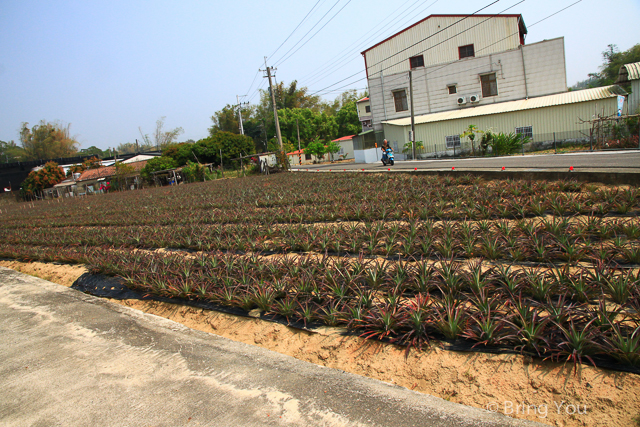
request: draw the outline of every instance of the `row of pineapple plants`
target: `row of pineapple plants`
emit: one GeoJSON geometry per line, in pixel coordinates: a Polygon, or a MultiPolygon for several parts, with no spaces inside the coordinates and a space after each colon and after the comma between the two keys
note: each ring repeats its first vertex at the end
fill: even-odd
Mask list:
{"type": "Polygon", "coordinates": [[[241,224],[221,225],[182,225],[170,227],[154,227],[144,226],[106,228],[98,227],[71,227],[48,229],[30,229],[0,230],[0,237],[3,241],[17,245],[77,245],[152,248],[181,248],[210,251],[289,253],[294,252],[327,252],[335,255],[346,254],[408,258],[414,256],[438,258],[471,258],[482,257],[493,260],[509,260],[513,262],[536,262],[540,263],[615,262],[622,264],[640,264],[640,218],[624,218],[604,219],[592,216],[577,219],[546,217],[540,220],[533,219],[488,221],[448,221],[438,222],[415,219],[405,222],[379,222],[320,225],[310,224],[280,225],[241,224]]]}
{"type": "Polygon", "coordinates": [[[397,344],[420,348],[434,339],[467,343],[477,348],[497,348],[532,354],[544,358],[596,364],[611,358],[625,366],[640,367],[640,271],[602,263],[590,267],[522,268],[479,260],[467,262],[416,259],[408,262],[306,255],[290,255],[266,258],[256,254],[240,256],[218,252],[190,254],[182,253],[162,253],[130,249],[109,251],[88,247],[64,248],[27,246],[19,247],[3,244],[0,248],[0,256],[16,258],[85,263],[98,272],[121,276],[130,287],[144,293],[163,297],[199,300],[247,311],[257,308],[269,315],[279,316],[287,321],[345,327],[351,332],[370,339],[384,339],[397,344]]]}
{"type": "Polygon", "coordinates": [[[514,181],[489,182],[468,176],[442,178],[429,176],[316,176],[312,178],[294,174],[283,174],[272,178],[256,177],[236,182],[227,181],[145,190],[145,196],[138,192],[113,194],[79,200],[68,199],[15,205],[4,212],[0,228],[39,227],[98,226],[253,223],[301,223],[345,221],[408,220],[413,218],[450,220],[519,219],[551,214],[557,216],[591,215],[600,216],[637,216],[640,206],[640,192],[638,188],[601,187],[569,181],[546,182],[514,181]]]}

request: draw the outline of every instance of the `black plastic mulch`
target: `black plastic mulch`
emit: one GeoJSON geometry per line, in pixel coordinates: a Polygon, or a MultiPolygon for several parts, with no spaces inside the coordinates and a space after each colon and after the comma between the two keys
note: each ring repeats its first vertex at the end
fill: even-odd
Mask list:
{"type": "MultiPolygon", "coordinates": [[[[120,278],[97,274],[85,273],[76,280],[71,287],[84,293],[99,297],[123,300],[127,299],[156,301],[190,306],[245,317],[251,317],[247,311],[237,308],[224,306],[205,301],[176,298],[169,298],[140,293],[127,287],[120,278]]],[[[473,346],[474,344],[466,340],[457,340],[453,341],[442,338],[438,340],[442,343],[444,349],[450,351],[498,354],[521,354],[540,359],[536,354],[517,351],[511,347],[501,346],[473,346]]],[[[291,322],[281,316],[261,313],[258,318],[309,332],[317,333],[316,329],[325,325],[318,323],[291,322]]],[[[621,364],[612,358],[598,357],[592,357],[597,367],[616,371],[633,373],[640,375],[640,367],[621,364]]],[[[406,343],[392,342],[387,338],[382,341],[406,347],[406,343]]],[[[358,336],[357,332],[353,331],[343,332],[343,335],[358,336]]],[[[582,363],[588,363],[586,359],[582,363]]]]}

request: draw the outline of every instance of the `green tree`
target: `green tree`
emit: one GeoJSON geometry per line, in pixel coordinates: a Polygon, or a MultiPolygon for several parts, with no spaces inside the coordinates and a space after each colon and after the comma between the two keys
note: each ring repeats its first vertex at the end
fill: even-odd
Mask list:
{"type": "Polygon", "coordinates": [[[69,134],[70,125],[63,126],[59,123],[52,123],[43,121],[29,129],[27,122],[22,123],[20,134],[20,141],[25,154],[25,160],[31,160],[61,158],[74,156],[77,152],[78,142],[73,138],[69,134]]]}
{"type": "Polygon", "coordinates": [[[14,162],[19,161],[24,157],[24,153],[22,149],[13,141],[0,141],[0,163],[10,163],[14,162]]]}
{"type": "Polygon", "coordinates": [[[77,154],[79,156],[94,156],[100,158],[104,158],[109,156],[109,152],[106,150],[102,150],[94,146],[91,146],[91,147],[84,149],[79,150],[77,154]]]}
{"type": "Polygon", "coordinates": [[[213,125],[209,129],[209,133],[211,136],[220,131],[228,132],[238,134],[240,133],[239,126],[239,118],[235,107],[227,104],[222,110],[215,112],[211,119],[213,121],[213,125]]]}
{"type": "Polygon", "coordinates": [[[21,185],[23,194],[24,196],[32,197],[37,194],[37,191],[42,191],[43,189],[50,188],[65,179],[65,175],[64,171],[57,163],[50,161],[45,164],[42,168],[36,171],[31,171],[21,185]]]}
{"type": "Polygon", "coordinates": [[[309,143],[305,149],[305,154],[315,155],[319,160],[323,159],[326,152],[326,148],[324,144],[318,140],[316,140],[310,143],[309,143]]]}
{"type": "Polygon", "coordinates": [[[357,135],[362,129],[361,123],[358,116],[356,102],[352,101],[342,106],[336,115],[336,121],[338,125],[338,131],[337,136],[340,137],[351,135],[357,135]]]}
{"type": "Polygon", "coordinates": [[[325,148],[326,152],[330,154],[331,158],[331,161],[334,161],[334,155],[340,151],[341,147],[340,145],[333,141],[330,141],[326,146],[325,148]]]}
{"type": "Polygon", "coordinates": [[[174,169],[179,166],[176,161],[172,158],[167,156],[160,156],[152,159],[148,160],[145,166],[141,172],[141,176],[148,181],[153,181],[153,172],[174,169]]]}
{"type": "Polygon", "coordinates": [[[466,130],[461,134],[460,133],[460,138],[464,138],[466,137],[471,141],[472,149],[472,153],[475,157],[475,140],[476,134],[481,134],[484,132],[479,129],[478,129],[476,125],[470,124],[466,130]]]}
{"type": "MultiPolygon", "coordinates": [[[[640,62],[640,43],[621,53],[615,44],[609,44],[607,50],[602,52],[603,62],[600,67],[600,71],[595,73],[590,73],[588,76],[596,81],[595,87],[600,86],[613,85],[618,77],[621,66],[630,63],[640,62]]],[[[630,84],[626,84],[622,86],[628,91],[630,88],[630,84]]]]}

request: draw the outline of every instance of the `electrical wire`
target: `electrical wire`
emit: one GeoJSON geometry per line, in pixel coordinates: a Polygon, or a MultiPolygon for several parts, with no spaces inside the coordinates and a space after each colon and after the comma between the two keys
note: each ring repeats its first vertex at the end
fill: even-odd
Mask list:
{"type": "MultiPolygon", "coordinates": [[[[408,47],[401,50],[368,67],[370,68],[381,63],[418,44],[423,42],[432,37],[451,27],[464,20],[472,16],[496,3],[501,0],[496,0],[491,3],[478,10],[471,14],[466,16],[450,25],[432,34],[408,47]]],[[[314,93],[314,95],[325,90],[343,82],[357,75],[363,71],[359,71],[341,80],[318,91],[314,93]]],[[[381,71],[396,65],[404,61],[401,61],[388,67],[382,69],[381,71]]],[[[451,38],[456,36],[468,30],[468,29],[460,32],[451,37],[451,38]]]]}
{"type": "MultiPolygon", "coordinates": [[[[371,40],[376,40],[380,38],[379,34],[385,31],[385,28],[382,28],[369,36],[366,35],[357,40],[357,41],[344,50],[336,57],[324,65],[334,63],[333,69],[326,70],[322,67],[317,71],[308,76],[306,76],[301,79],[310,86],[326,78],[341,69],[344,65],[352,62],[359,58],[359,56],[354,56],[345,63],[343,59],[355,53],[359,53],[362,48],[359,48],[355,51],[350,48],[358,43],[366,36],[367,44],[371,44],[371,40]],[[308,84],[305,80],[309,80],[308,84]]],[[[417,0],[402,13],[391,20],[387,25],[389,26],[393,25],[395,21],[403,17],[403,14],[411,13],[411,8],[421,0],[417,0]]],[[[422,14],[440,0],[436,0],[420,11],[420,14],[422,14]]],[[[394,14],[408,2],[407,0],[402,6],[392,13],[392,16],[394,14]]],[[[399,26],[403,29],[406,25],[406,21],[399,26]]],[[[385,21],[384,19],[375,26],[381,25],[385,21]]],[[[390,32],[393,34],[397,33],[397,29],[395,29],[390,32]]],[[[413,20],[412,16],[409,20],[413,20]]]]}
{"type": "Polygon", "coordinates": [[[274,66],[279,63],[279,61],[287,55],[314,29],[329,13],[341,0],[337,0],[335,4],[324,14],[304,36],[297,42],[282,56],[276,62],[275,60],[274,66]]]}
{"type": "Polygon", "coordinates": [[[271,57],[275,55],[278,51],[289,39],[302,24],[309,16],[318,5],[321,1],[323,2],[324,0],[318,0],[314,5],[312,8],[289,35],[278,47],[269,57],[271,57]]]}
{"type": "Polygon", "coordinates": [[[301,49],[305,45],[323,29],[353,0],[348,0],[341,9],[336,12],[321,28],[308,39],[299,47],[295,51],[285,58],[280,60],[277,64],[277,65],[281,65],[282,64],[288,59],[301,49]]]}

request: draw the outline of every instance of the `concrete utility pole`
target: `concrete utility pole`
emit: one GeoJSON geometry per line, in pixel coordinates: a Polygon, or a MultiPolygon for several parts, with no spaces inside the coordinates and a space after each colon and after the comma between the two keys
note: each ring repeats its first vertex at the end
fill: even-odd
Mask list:
{"type": "Polygon", "coordinates": [[[296,118],[297,135],[298,141],[298,149],[299,165],[301,165],[301,151],[300,134],[299,129],[298,118],[296,118]]]}
{"type": "MultiPolygon", "coordinates": [[[[249,103],[247,102],[242,103],[238,100],[240,96],[236,95],[237,101],[238,115],[239,121],[239,125],[240,135],[244,135],[243,123],[241,111],[242,107],[242,105],[246,105],[249,103]]],[[[247,95],[243,95],[243,97],[245,96],[247,95]]]]}
{"type": "Polygon", "coordinates": [[[415,125],[414,114],[413,91],[412,76],[412,72],[410,69],[409,73],[410,87],[410,97],[411,119],[411,134],[412,156],[412,160],[416,160],[415,134],[415,125]]]}
{"type": "Polygon", "coordinates": [[[275,99],[275,95],[272,84],[272,78],[271,71],[275,69],[267,66],[267,57],[264,57],[266,70],[267,76],[266,76],[269,80],[269,85],[270,89],[275,121],[276,131],[276,135],[279,143],[280,151],[284,151],[283,143],[280,129],[278,116],[277,113],[277,109],[275,99]]]}

